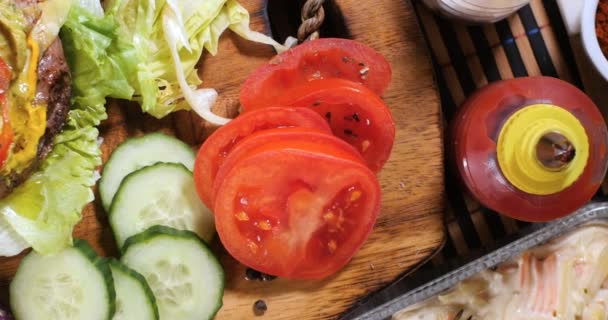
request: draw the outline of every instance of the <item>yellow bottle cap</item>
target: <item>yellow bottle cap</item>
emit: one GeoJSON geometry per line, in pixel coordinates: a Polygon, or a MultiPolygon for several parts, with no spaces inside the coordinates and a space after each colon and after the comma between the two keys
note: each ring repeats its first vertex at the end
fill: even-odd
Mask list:
{"type": "Polygon", "coordinates": [[[520,190],[530,194],[541,195],[547,195],[560,192],[572,185],[583,173],[589,157],[589,142],[585,129],[577,118],[567,110],[557,106],[548,104],[535,104],[523,108],[514,113],[506,122],[500,132],[497,145],[497,157],[499,166],[503,174],[511,184],[520,190]],[[537,152],[539,144],[543,139],[552,134],[564,137],[573,148],[574,155],[563,167],[553,168],[548,166],[540,160],[537,152]]]}

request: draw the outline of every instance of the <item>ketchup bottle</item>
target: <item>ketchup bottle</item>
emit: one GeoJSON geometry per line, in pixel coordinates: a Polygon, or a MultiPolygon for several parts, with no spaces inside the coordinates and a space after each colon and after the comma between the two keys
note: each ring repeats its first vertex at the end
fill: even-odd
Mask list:
{"type": "Polygon", "coordinates": [[[485,206],[503,214],[519,220],[534,222],[546,221],[570,214],[590,200],[601,185],[607,169],[607,156],[608,134],[602,114],[587,95],[567,82],[552,77],[526,77],[495,82],[479,90],[466,101],[452,122],[450,152],[461,179],[471,193],[485,206]]]}

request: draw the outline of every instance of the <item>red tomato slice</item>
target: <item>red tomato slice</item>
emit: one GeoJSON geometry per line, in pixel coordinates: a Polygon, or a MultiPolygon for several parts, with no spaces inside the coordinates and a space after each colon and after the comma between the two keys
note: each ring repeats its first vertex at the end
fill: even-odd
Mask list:
{"type": "Polygon", "coordinates": [[[212,200],[211,196],[213,181],[219,167],[231,150],[240,140],[254,132],[267,129],[282,127],[302,127],[321,131],[331,133],[331,130],[323,119],[319,115],[304,108],[273,107],[241,115],[215,131],[202,145],[197,155],[193,172],[196,188],[199,196],[204,203],[210,208],[212,208],[212,200]]]}
{"type": "Polygon", "coordinates": [[[2,110],[2,120],[0,130],[0,169],[4,166],[10,152],[10,148],[13,141],[14,133],[9,121],[9,109],[7,95],[12,75],[10,68],[5,62],[5,61],[0,58],[0,107],[2,110]]]}
{"type": "Polygon", "coordinates": [[[0,60],[0,84],[1,94],[5,94],[9,87],[12,76],[12,72],[10,67],[1,57],[0,60]]]}
{"type": "Polygon", "coordinates": [[[287,91],[275,100],[282,104],[297,107],[305,107],[315,111],[326,118],[329,123],[334,134],[355,147],[361,154],[372,171],[377,172],[381,169],[390,156],[395,136],[395,126],[393,118],[386,104],[378,96],[362,85],[341,79],[325,79],[302,84],[287,91]]]}
{"type": "Polygon", "coordinates": [[[359,152],[342,140],[330,134],[322,132],[314,132],[309,129],[299,128],[282,128],[265,130],[255,133],[245,138],[234,147],[227,158],[223,162],[216,174],[213,184],[213,188],[211,197],[212,203],[223,180],[227,172],[239,161],[253,154],[269,150],[282,149],[301,150],[319,153],[329,156],[350,160],[364,164],[364,161],[359,152]]]}
{"type": "Polygon", "coordinates": [[[378,95],[382,95],[391,81],[391,69],[389,64],[383,56],[368,46],[352,40],[333,38],[323,38],[312,41],[306,42],[280,54],[250,74],[241,88],[240,99],[242,107],[246,111],[268,106],[273,104],[275,98],[291,87],[313,80],[329,78],[342,78],[363,84],[378,95]]]}
{"type": "Polygon", "coordinates": [[[374,174],[363,164],[319,153],[300,150],[278,148],[252,154],[236,163],[223,178],[215,200],[215,220],[218,233],[224,246],[230,254],[242,263],[261,272],[288,278],[307,279],[321,279],[338,271],[350,260],[367,238],[376,220],[380,207],[380,187],[374,174]]]}

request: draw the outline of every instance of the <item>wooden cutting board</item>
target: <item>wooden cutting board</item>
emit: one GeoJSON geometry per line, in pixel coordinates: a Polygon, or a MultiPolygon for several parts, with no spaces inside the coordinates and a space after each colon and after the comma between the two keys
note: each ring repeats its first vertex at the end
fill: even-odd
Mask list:
{"type": "MultiPolygon", "coordinates": [[[[443,164],[443,147],[439,98],[436,92],[430,60],[411,5],[406,0],[336,0],[335,4],[344,18],[337,19],[329,13],[328,22],[343,21],[345,25],[335,29],[380,51],[390,62],[393,72],[392,84],[383,97],[391,109],[396,122],[396,138],[392,156],[379,176],[383,192],[382,210],[373,233],[355,258],[339,273],[322,281],[294,281],[279,279],[270,282],[250,281],[245,279],[245,268],[227,255],[217,240],[213,244],[226,271],[226,287],[223,306],[216,319],[254,319],[253,305],[256,300],[264,299],[268,307],[263,319],[334,319],[362,297],[386,285],[436,253],[444,242],[443,211],[444,207],[443,164]]],[[[201,76],[205,85],[219,90],[220,99],[215,108],[217,113],[233,117],[238,114],[238,92],[241,84],[251,70],[267,61],[274,54],[271,48],[243,40],[228,31],[221,39],[219,53],[215,58],[205,54],[200,65],[201,76]]],[[[102,147],[104,162],[115,147],[128,137],[158,131],[176,135],[196,148],[214,130],[188,112],[179,112],[160,121],[141,114],[136,105],[113,101],[108,107],[109,119],[99,127],[104,140],[102,147]]],[[[88,240],[101,255],[116,255],[116,250],[104,211],[97,200],[85,208],[83,220],[76,228],[74,236],[88,240]]],[[[240,0],[250,12],[252,29],[270,33],[265,0],[240,0]]],[[[21,256],[0,259],[0,300],[6,304],[8,300],[8,284],[18,265],[21,256]]],[[[277,16],[277,21],[288,17],[288,13],[277,16]]],[[[295,26],[300,21],[290,21],[295,26]]]]}

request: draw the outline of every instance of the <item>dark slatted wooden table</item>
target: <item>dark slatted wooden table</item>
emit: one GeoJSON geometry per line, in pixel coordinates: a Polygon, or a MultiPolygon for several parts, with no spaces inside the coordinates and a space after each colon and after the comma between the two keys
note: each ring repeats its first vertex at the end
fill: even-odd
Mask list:
{"type": "MultiPolygon", "coordinates": [[[[463,101],[477,89],[489,83],[503,79],[540,75],[561,78],[588,92],[606,116],[608,112],[608,99],[604,98],[608,85],[586,62],[581,49],[580,38],[569,35],[557,2],[553,0],[534,0],[509,18],[492,24],[474,25],[447,19],[430,10],[419,0],[412,0],[431,53],[441,98],[444,123],[448,124],[463,101]]],[[[448,165],[446,172],[447,209],[446,214],[447,241],[442,251],[430,262],[413,274],[383,291],[364,300],[370,305],[378,305],[420,284],[457,267],[465,261],[464,257],[478,256],[508,239],[519,229],[529,224],[502,216],[473,200],[457,181],[448,165]]],[[[598,193],[593,201],[608,200],[608,191],[606,182],[598,193]]],[[[362,307],[351,312],[355,314],[367,308],[362,307]]]]}

